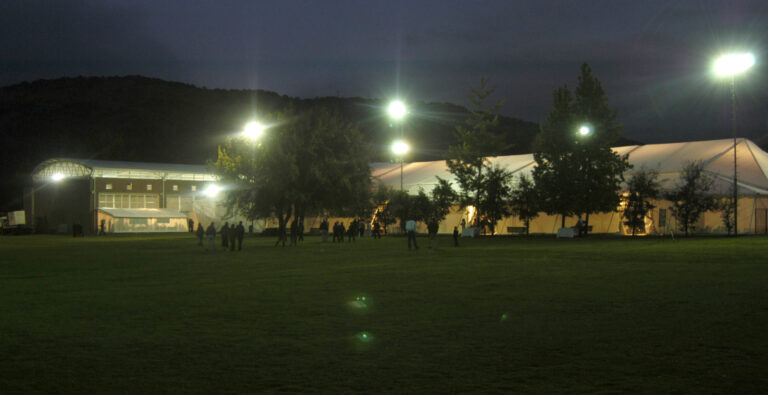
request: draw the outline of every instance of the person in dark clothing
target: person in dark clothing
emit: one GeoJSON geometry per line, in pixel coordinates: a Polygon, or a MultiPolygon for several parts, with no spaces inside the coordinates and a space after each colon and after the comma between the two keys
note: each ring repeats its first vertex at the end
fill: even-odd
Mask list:
{"type": "Polygon", "coordinates": [[[207,228],[205,233],[207,241],[206,242],[206,251],[210,250],[208,249],[214,250],[215,248],[215,239],[216,231],[214,223],[212,222],[207,228]]]}
{"type": "Polygon", "coordinates": [[[240,221],[235,230],[235,235],[237,240],[238,246],[237,248],[239,252],[242,248],[242,245],[244,237],[245,229],[242,223],[242,221],[240,221]]]}
{"type": "Polygon", "coordinates": [[[190,232],[194,232],[194,222],[191,218],[189,219],[188,220],[188,231],[190,232]]]}
{"type": "Polygon", "coordinates": [[[380,230],[380,226],[378,221],[375,221],[373,227],[373,234],[374,239],[380,239],[381,237],[380,230]]]}
{"type": "Polygon", "coordinates": [[[198,246],[203,246],[203,240],[205,233],[201,223],[198,223],[198,227],[196,233],[198,240],[198,246]]]}
{"type": "Polygon", "coordinates": [[[459,234],[458,227],[455,226],[453,232],[454,246],[457,247],[458,247],[458,242],[459,234]]]}
{"type": "Polygon", "coordinates": [[[339,222],[338,229],[339,229],[338,234],[338,239],[339,243],[343,243],[346,230],[344,224],[341,222],[339,222]]]}
{"type": "Polygon", "coordinates": [[[290,227],[290,245],[294,247],[297,243],[298,233],[298,224],[296,219],[295,219],[291,222],[290,227]]]}
{"type": "Polygon", "coordinates": [[[357,226],[358,222],[356,221],[352,221],[349,226],[347,233],[348,238],[347,241],[350,242],[356,241],[357,230],[357,226]]]}
{"type": "Polygon", "coordinates": [[[322,240],[324,243],[327,242],[328,235],[329,229],[329,224],[327,218],[324,218],[319,227],[322,235],[322,240]]]}
{"type": "Polygon", "coordinates": [[[304,222],[302,217],[302,219],[298,225],[298,241],[299,241],[303,242],[304,240],[303,236],[304,230],[304,222]]]}
{"type": "Polygon", "coordinates": [[[365,223],[361,218],[358,223],[358,232],[360,237],[362,238],[364,237],[365,229],[365,223]]]}
{"type": "Polygon", "coordinates": [[[99,235],[105,235],[105,228],[106,220],[102,219],[100,222],[100,228],[99,235]]]}
{"type": "Polygon", "coordinates": [[[222,241],[221,245],[226,249],[228,246],[228,240],[229,226],[228,222],[225,222],[225,223],[222,227],[220,232],[222,241]]]}
{"type": "Polygon", "coordinates": [[[236,232],[235,223],[231,224],[229,229],[228,232],[229,241],[230,251],[234,251],[236,246],[235,243],[236,236],[236,232]]]}
{"type": "Polygon", "coordinates": [[[430,242],[429,246],[430,250],[432,248],[436,248],[437,246],[437,235],[439,228],[439,222],[438,222],[434,220],[427,221],[428,234],[430,242]]]}
{"type": "Polygon", "coordinates": [[[248,229],[249,234],[253,234],[254,228],[253,224],[250,224],[248,229]]]}

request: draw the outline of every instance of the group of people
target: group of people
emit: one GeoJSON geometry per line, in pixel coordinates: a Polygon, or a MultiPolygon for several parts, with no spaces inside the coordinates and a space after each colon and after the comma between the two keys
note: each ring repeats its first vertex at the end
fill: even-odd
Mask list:
{"type": "MultiPolygon", "coordinates": [[[[220,234],[222,247],[231,251],[235,251],[236,246],[239,252],[242,248],[242,244],[244,237],[245,229],[241,220],[238,225],[230,224],[227,222],[222,226],[218,233],[220,234]]],[[[204,231],[202,224],[198,223],[196,234],[198,239],[198,246],[203,246],[203,239],[205,239],[205,247],[206,251],[211,250],[215,250],[215,239],[217,231],[214,223],[212,222],[204,231]]]]}
{"type": "Polygon", "coordinates": [[[371,225],[362,219],[356,219],[350,222],[349,226],[347,228],[342,222],[336,221],[331,230],[327,217],[321,223],[319,228],[323,238],[323,242],[327,242],[329,231],[332,231],[332,242],[343,242],[346,235],[348,243],[356,240],[356,237],[363,237],[367,234],[374,238],[381,238],[381,228],[378,222],[374,222],[373,229],[371,232],[371,225]]]}

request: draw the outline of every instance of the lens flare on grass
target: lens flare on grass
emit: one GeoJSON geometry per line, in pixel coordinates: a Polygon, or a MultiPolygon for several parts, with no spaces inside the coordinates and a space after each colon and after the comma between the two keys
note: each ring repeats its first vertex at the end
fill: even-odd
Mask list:
{"type": "Polygon", "coordinates": [[[373,341],[373,337],[370,333],[366,331],[362,331],[357,334],[356,337],[359,341],[367,343],[373,341]]]}
{"type": "Polygon", "coordinates": [[[357,295],[352,300],[347,303],[350,308],[357,310],[364,310],[369,308],[370,302],[370,298],[365,295],[357,295]]]}
{"type": "Polygon", "coordinates": [[[505,322],[510,318],[508,313],[504,313],[501,315],[500,322],[504,323],[505,322]]]}

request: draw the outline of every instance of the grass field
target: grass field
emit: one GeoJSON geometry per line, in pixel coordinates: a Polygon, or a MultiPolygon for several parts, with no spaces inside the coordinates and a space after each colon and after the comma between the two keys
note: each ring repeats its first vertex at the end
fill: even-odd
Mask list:
{"type": "Polygon", "coordinates": [[[643,392],[768,393],[768,237],[627,240],[608,238],[573,240],[510,238],[465,240],[455,249],[446,237],[438,250],[427,249],[425,238],[419,251],[407,251],[405,238],[367,239],[339,246],[311,238],[298,248],[274,248],[272,239],[248,238],[243,252],[203,252],[190,236],[73,238],[50,236],[2,237],[0,246],[0,392],[134,393],[157,392],[324,392],[328,393],[565,392],[643,392]],[[352,302],[365,295],[365,304],[352,302]]]}

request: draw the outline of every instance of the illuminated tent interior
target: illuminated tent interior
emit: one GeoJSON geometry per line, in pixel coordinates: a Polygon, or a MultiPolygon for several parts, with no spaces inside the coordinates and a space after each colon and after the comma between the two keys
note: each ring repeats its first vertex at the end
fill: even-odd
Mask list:
{"type": "Polygon", "coordinates": [[[163,209],[98,209],[97,223],[100,224],[104,221],[104,232],[109,233],[150,232],[186,232],[188,229],[187,216],[175,210],[163,209]]]}
{"type": "MultiPolygon", "coordinates": [[[[671,190],[676,186],[685,164],[692,161],[701,161],[707,174],[715,180],[712,193],[721,196],[729,194],[733,179],[733,139],[626,146],[612,148],[620,155],[628,155],[633,168],[624,177],[632,177],[632,172],[643,168],[658,171],[662,190],[671,190]]],[[[768,209],[768,154],[748,139],[737,139],[738,190],[739,194],[739,233],[766,233],[768,209]]],[[[436,184],[436,176],[451,181],[456,189],[455,179],[443,161],[405,163],[403,171],[403,187],[411,194],[417,194],[420,188],[429,193],[436,184]]],[[[656,207],[646,220],[646,233],[663,233],[676,231],[676,224],[669,210],[670,202],[660,199],[655,201],[656,207]]],[[[532,154],[492,157],[490,162],[511,171],[518,178],[521,174],[531,179],[531,173],[536,164],[532,154]]],[[[595,233],[628,233],[621,223],[620,206],[617,211],[590,215],[589,221],[595,233]]],[[[372,165],[375,184],[400,189],[400,163],[376,163],[372,165]]],[[[556,233],[560,225],[560,217],[542,214],[529,225],[531,233],[556,233]]],[[[719,212],[707,212],[696,226],[698,231],[713,233],[726,232],[719,212]]],[[[472,213],[465,211],[451,213],[441,225],[440,233],[449,233],[472,213]]],[[[516,218],[506,218],[497,223],[497,234],[518,233],[524,224],[516,218]]],[[[566,218],[566,226],[573,226],[578,218],[566,218]]]]}

